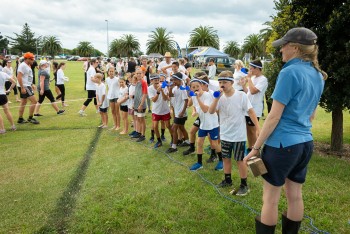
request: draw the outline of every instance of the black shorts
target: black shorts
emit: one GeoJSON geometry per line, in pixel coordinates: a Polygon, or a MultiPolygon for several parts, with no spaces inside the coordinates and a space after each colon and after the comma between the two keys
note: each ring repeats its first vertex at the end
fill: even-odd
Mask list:
{"type": "Polygon", "coordinates": [[[230,142],[222,140],[221,139],[222,157],[225,158],[229,158],[231,159],[233,153],[235,161],[241,161],[244,159],[245,155],[245,149],[246,143],[245,141],[239,142],[230,142]]]}
{"type": "Polygon", "coordinates": [[[197,119],[194,121],[193,126],[197,127],[198,129],[200,126],[200,120],[198,116],[197,119]]]}
{"type": "Polygon", "coordinates": [[[0,97],[0,105],[4,105],[9,102],[8,101],[6,94],[5,96],[5,94],[1,94],[0,97]]]}
{"type": "Polygon", "coordinates": [[[118,99],[119,98],[112,98],[114,99],[109,99],[109,102],[112,103],[117,103],[118,99]]]}
{"type": "MultiPolygon", "coordinates": [[[[253,122],[249,116],[245,116],[246,120],[246,124],[249,126],[255,126],[253,122]]],[[[259,121],[259,119],[261,118],[257,117],[258,121],[259,121]]]]}
{"type": "Polygon", "coordinates": [[[128,112],[128,108],[127,105],[121,105],[120,108],[120,110],[124,112],[128,112]]]}
{"type": "MultiPolygon", "coordinates": [[[[23,95],[21,92],[20,90],[20,98],[21,98],[25,99],[30,97],[34,95],[34,93],[31,86],[27,86],[25,87],[24,87],[26,91],[25,95],[24,93],[23,95]]],[[[21,90],[20,87],[19,89],[21,90]]]]}
{"type": "Polygon", "coordinates": [[[187,122],[187,117],[177,118],[176,116],[174,119],[174,124],[181,125],[185,125],[186,120],[187,122]]]}
{"type": "Polygon", "coordinates": [[[265,165],[268,172],[262,176],[266,181],[275,186],[280,186],[284,185],[286,178],[287,178],[294,182],[301,184],[305,182],[306,175],[307,171],[307,166],[311,158],[313,150],[313,140],[308,142],[302,143],[286,147],[275,148],[271,146],[265,145],[262,151],[262,155],[261,157],[265,165]]]}
{"type": "Polygon", "coordinates": [[[103,113],[107,113],[108,108],[106,107],[107,108],[103,108],[99,107],[99,111],[103,113]]]}

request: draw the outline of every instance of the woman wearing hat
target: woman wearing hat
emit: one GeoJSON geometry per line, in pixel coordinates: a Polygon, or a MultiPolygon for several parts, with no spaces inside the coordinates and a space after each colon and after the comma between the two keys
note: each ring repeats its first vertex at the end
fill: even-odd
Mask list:
{"type": "Polygon", "coordinates": [[[39,112],[40,107],[46,96],[50,101],[52,106],[55,110],[57,114],[62,114],[66,110],[59,110],[56,103],[55,104],[55,99],[50,89],[50,76],[46,69],[48,66],[48,62],[45,60],[41,60],[39,64],[39,68],[38,77],[39,77],[38,84],[39,100],[35,108],[34,116],[42,116],[39,112]]]}
{"type": "Polygon", "coordinates": [[[247,161],[251,157],[258,154],[260,149],[264,143],[261,157],[269,173],[263,175],[264,180],[263,189],[263,203],[261,216],[256,217],[256,233],[274,233],[278,218],[278,204],[283,185],[288,205],[287,211],[282,214],[282,233],[298,233],[303,216],[304,208],[302,196],[302,185],[305,181],[308,163],[312,155],[313,149],[313,140],[311,132],[311,124],[324,87],[324,81],[327,77],[326,73],[321,70],[318,63],[318,47],[316,43],[317,35],[310,30],[305,28],[292,28],[282,38],[272,43],[273,47],[281,47],[282,59],[285,64],[279,74],[275,89],[272,95],[273,102],[271,111],[265,121],[264,125],[256,142],[251,151],[244,160],[247,161]]]}

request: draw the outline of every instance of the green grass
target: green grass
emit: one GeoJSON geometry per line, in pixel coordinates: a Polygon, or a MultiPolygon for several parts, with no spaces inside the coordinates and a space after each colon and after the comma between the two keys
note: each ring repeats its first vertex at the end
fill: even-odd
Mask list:
{"type": "MultiPolygon", "coordinates": [[[[254,213],[238,203],[242,202],[258,212],[261,207],[262,179],[249,176],[251,191],[248,197],[240,198],[229,196],[229,189],[220,189],[221,194],[210,184],[206,182],[196,173],[190,172],[187,167],[195,161],[195,156],[183,157],[181,152],[171,155],[176,162],[172,161],[163,153],[152,149],[150,144],[137,144],[126,137],[107,131],[98,131],[96,127],[100,121],[92,106],[87,109],[88,117],[80,118],[77,113],[87,95],[83,90],[83,76],[80,62],[69,62],[65,74],[71,79],[66,86],[69,107],[64,115],[58,117],[50,105],[42,105],[41,112],[44,116],[40,118],[41,124],[37,126],[28,124],[18,126],[18,131],[0,135],[0,233],[185,233],[254,233],[254,213]],[[224,198],[223,195],[230,199],[236,199],[235,202],[224,198]]],[[[348,208],[350,201],[350,168],[349,161],[332,157],[324,157],[315,154],[310,162],[308,177],[304,189],[305,213],[314,219],[317,228],[334,233],[350,233],[350,212],[348,208]]],[[[315,141],[329,142],[330,138],[331,116],[319,108],[313,129],[315,141]]],[[[204,169],[199,172],[205,179],[215,184],[219,183],[223,177],[222,172],[214,172],[214,165],[204,164],[204,169]]],[[[350,143],[350,119],[348,113],[344,113],[344,142],[350,143]]],[[[237,167],[233,167],[233,184],[238,185],[237,167]]],[[[283,196],[280,205],[280,211],[284,210],[287,204],[283,196]]],[[[14,107],[11,111],[15,119],[19,116],[14,107]]],[[[303,221],[304,230],[310,226],[308,220],[303,221]]],[[[191,126],[192,118],[187,123],[187,128],[191,126]]],[[[167,142],[161,149],[166,150],[167,142]]],[[[4,126],[9,127],[7,120],[4,126]]],[[[166,133],[167,140],[171,137],[166,133]]],[[[147,121],[149,127],[150,117],[147,121]]],[[[276,228],[280,231],[280,225],[276,228]]]]}

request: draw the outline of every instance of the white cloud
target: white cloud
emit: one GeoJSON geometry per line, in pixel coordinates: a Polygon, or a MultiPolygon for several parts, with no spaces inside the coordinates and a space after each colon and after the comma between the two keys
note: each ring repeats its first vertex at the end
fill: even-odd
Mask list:
{"type": "Polygon", "coordinates": [[[27,22],[36,35],[55,35],[61,40],[63,47],[72,49],[81,41],[89,41],[100,51],[105,52],[107,47],[106,38],[106,19],[108,19],[109,33],[109,41],[129,33],[135,35],[139,40],[142,50],[146,51],[146,42],[151,31],[158,27],[164,27],[173,33],[174,38],[181,47],[185,47],[191,30],[200,25],[213,26],[219,33],[221,49],[228,40],[235,40],[241,44],[246,36],[253,33],[259,33],[260,29],[264,28],[263,23],[269,20],[274,11],[274,5],[272,0],[247,0],[243,1],[239,0],[216,1],[208,0],[197,1],[191,0],[157,0],[149,1],[133,0],[127,1],[117,0],[93,1],[89,0],[81,1],[68,0],[58,1],[51,1],[37,0],[28,5],[19,0],[6,1],[6,9],[15,9],[11,11],[2,11],[2,20],[0,26],[2,35],[14,36],[13,32],[20,33],[25,22],[27,22]]]}

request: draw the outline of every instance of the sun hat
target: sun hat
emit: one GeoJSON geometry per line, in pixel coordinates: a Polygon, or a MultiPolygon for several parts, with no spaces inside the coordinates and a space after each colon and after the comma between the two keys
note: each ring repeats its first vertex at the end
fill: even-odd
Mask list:
{"type": "Polygon", "coordinates": [[[24,59],[34,59],[35,58],[33,53],[28,52],[23,55],[24,59]]]}
{"type": "Polygon", "coordinates": [[[164,56],[165,57],[172,57],[170,52],[166,52],[164,56]]]}
{"type": "Polygon", "coordinates": [[[317,35],[312,31],[309,29],[302,27],[296,27],[298,28],[293,28],[288,31],[283,37],[271,43],[273,47],[278,47],[283,45],[289,42],[300,43],[298,44],[308,45],[312,45],[316,44],[317,39],[317,35]]]}
{"type": "Polygon", "coordinates": [[[41,66],[49,63],[45,60],[41,60],[39,64],[39,66],[41,66]]]}

